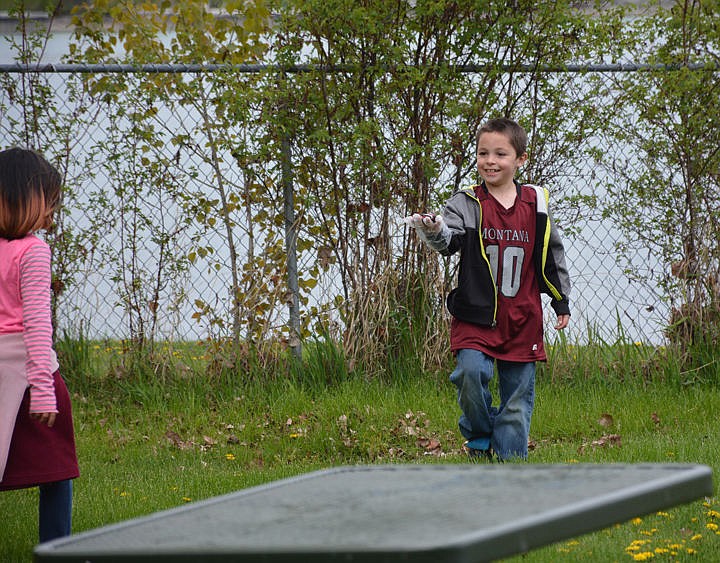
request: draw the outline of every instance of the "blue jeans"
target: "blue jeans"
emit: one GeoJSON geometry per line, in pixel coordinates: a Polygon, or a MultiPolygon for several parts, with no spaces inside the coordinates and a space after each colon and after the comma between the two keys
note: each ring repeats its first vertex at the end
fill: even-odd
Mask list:
{"type": "Polygon", "coordinates": [[[39,485],[39,542],[44,542],[70,535],[71,531],[72,503],[72,479],[39,485]]]}
{"type": "Polygon", "coordinates": [[[529,433],[535,395],[535,362],[512,362],[494,359],[481,351],[469,349],[461,349],[456,354],[457,365],[449,379],[458,389],[458,403],[462,411],[459,421],[460,432],[467,439],[488,438],[491,446],[500,459],[527,458],[529,433]],[[497,362],[500,399],[499,407],[492,406],[493,398],[488,386],[494,376],[494,366],[497,362]]]}

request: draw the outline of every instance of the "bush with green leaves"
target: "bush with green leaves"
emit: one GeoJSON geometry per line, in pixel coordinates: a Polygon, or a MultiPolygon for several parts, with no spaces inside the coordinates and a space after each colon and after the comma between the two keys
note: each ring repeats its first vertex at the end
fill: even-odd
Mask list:
{"type": "MultiPolygon", "coordinates": [[[[192,318],[218,349],[268,347],[269,351],[317,336],[342,343],[350,363],[364,362],[380,371],[403,349],[417,352],[419,366],[439,366],[446,356],[448,318],[442,299],[452,285],[457,263],[428,252],[400,219],[414,210],[437,210],[456,188],[475,181],[474,131],[488,116],[509,115],[529,129],[531,159],[522,174],[526,180],[552,186],[556,221],[570,238],[587,217],[612,219],[623,237],[612,253],[640,283],[659,282],[660,298],[671,302],[675,317],[667,320],[672,341],[689,341],[715,334],[718,278],[717,121],[716,70],[690,67],[717,61],[716,2],[705,0],[667,10],[659,6],[628,18],[626,9],[601,3],[580,8],[571,2],[494,1],[314,0],[227,2],[213,12],[201,1],[135,3],[102,0],[73,9],[73,39],[67,63],[92,63],[216,65],[212,72],[74,73],[67,80],[69,116],[60,107],[47,74],[3,74],[2,107],[23,107],[12,134],[47,153],[66,170],[66,200],[54,239],[57,298],[87,317],[72,331],[82,332],[92,319],[81,297],[73,304],[62,290],[103,279],[122,314],[119,332],[141,346],[178,338],[179,319],[192,318]],[[628,58],[683,67],[614,75],[610,81],[563,71],[571,64],[622,62],[628,58]],[[636,271],[631,254],[638,247],[658,258],[660,271],[636,271]],[[88,140],[87,125],[101,118],[110,124],[107,136],[88,140]],[[215,280],[206,291],[190,291],[188,281],[198,271],[215,280]],[[587,162],[603,172],[603,190],[593,190],[587,162]],[[633,157],[618,157],[611,149],[620,142],[636,149],[633,157]],[[289,282],[288,255],[297,255],[297,277],[289,282]]],[[[30,62],[41,56],[44,35],[26,28],[28,40],[16,45],[18,60],[30,62]]]]}

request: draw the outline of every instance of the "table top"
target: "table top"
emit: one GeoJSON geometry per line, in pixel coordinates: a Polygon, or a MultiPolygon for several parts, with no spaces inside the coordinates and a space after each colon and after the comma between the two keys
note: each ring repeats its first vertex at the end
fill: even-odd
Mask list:
{"type": "Polygon", "coordinates": [[[41,544],[35,548],[35,562],[155,561],[336,561],[371,562],[404,560],[422,562],[463,561],[487,561],[512,555],[713,494],[712,471],[708,466],[688,464],[471,464],[346,466],[311,473],[258,486],[41,544]]]}

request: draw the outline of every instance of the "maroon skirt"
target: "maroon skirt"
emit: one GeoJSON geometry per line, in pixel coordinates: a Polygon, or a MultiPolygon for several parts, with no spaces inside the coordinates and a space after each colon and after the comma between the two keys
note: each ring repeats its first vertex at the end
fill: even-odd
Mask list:
{"type": "Polygon", "coordinates": [[[0,483],[0,490],[18,489],[79,477],[79,472],[75,444],[70,396],[64,381],[57,370],[54,375],[54,382],[58,413],[52,429],[32,419],[29,414],[30,392],[26,390],[16,419],[4,474],[0,483]]]}

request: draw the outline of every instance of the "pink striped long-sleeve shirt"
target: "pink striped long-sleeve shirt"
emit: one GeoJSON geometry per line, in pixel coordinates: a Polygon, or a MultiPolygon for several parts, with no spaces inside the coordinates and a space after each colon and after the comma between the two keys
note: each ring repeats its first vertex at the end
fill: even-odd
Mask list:
{"type": "Polygon", "coordinates": [[[49,246],[35,235],[29,235],[21,239],[13,240],[0,239],[0,334],[22,333],[26,351],[25,369],[30,390],[30,412],[57,412],[53,377],[53,373],[57,368],[57,361],[52,345],[52,330],[50,304],[51,254],[49,246]]]}

